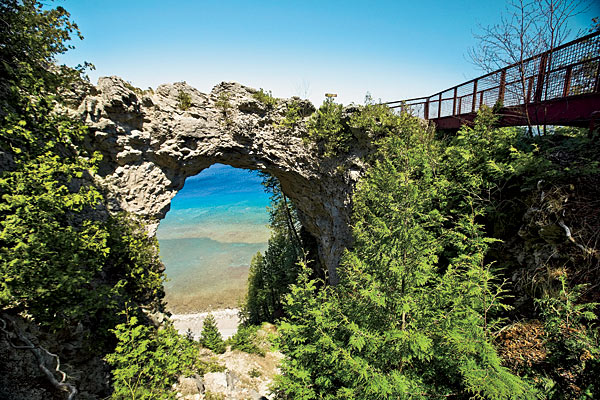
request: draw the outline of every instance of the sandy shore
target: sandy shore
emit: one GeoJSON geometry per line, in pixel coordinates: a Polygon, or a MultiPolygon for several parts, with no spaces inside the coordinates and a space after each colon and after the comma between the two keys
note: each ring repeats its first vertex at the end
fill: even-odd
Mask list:
{"type": "MultiPolygon", "coordinates": [[[[192,333],[195,340],[199,339],[202,330],[203,322],[209,312],[203,312],[204,313],[182,314],[173,314],[171,317],[175,327],[180,334],[185,334],[189,329],[192,333]]],[[[223,339],[227,339],[235,334],[240,321],[238,315],[240,309],[234,308],[227,308],[229,309],[216,310],[210,312],[214,316],[223,339]]]]}

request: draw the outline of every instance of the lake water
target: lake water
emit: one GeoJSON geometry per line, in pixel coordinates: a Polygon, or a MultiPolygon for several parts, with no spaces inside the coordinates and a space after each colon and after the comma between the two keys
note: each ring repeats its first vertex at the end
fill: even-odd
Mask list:
{"type": "Polygon", "coordinates": [[[250,259],[259,251],[264,252],[270,232],[268,226],[269,216],[266,208],[269,204],[269,196],[260,184],[262,180],[255,171],[242,170],[219,164],[215,164],[198,175],[187,179],[184,188],[172,199],[171,208],[157,230],[161,258],[166,267],[167,282],[165,288],[168,307],[174,313],[189,313],[237,306],[245,296],[250,259]]]}

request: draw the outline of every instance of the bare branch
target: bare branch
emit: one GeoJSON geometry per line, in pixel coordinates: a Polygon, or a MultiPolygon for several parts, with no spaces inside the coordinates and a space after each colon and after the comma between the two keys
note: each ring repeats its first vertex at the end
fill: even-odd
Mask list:
{"type": "Polygon", "coordinates": [[[7,343],[14,349],[28,349],[34,356],[38,363],[38,367],[43,373],[51,384],[57,389],[69,393],[68,400],[74,399],[78,392],[74,386],[66,382],[67,374],[60,369],[60,359],[56,354],[52,353],[40,345],[35,345],[26,337],[12,317],[4,313],[0,319],[0,329],[5,335],[7,343]],[[10,333],[7,329],[7,319],[12,326],[13,333],[23,345],[17,345],[12,342],[10,333]],[[56,366],[53,372],[47,367],[47,355],[55,361],[56,366]],[[57,380],[54,373],[59,373],[61,379],[57,380]]]}

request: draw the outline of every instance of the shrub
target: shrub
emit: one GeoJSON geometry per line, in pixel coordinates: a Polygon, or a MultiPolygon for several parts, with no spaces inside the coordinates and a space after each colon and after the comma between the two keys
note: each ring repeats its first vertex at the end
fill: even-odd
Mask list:
{"type": "Polygon", "coordinates": [[[163,400],[170,399],[175,399],[175,393],[170,390],[172,386],[180,375],[190,375],[198,371],[197,356],[198,348],[195,343],[178,334],[172,325],[168,325],[160,330],[139,324],[137,316],[130,316],[131,308],[127,312],[127,322],[118,325],[113,331],[117,338],[118,342],[114,352],[106,356],[106,361],[112,366],[113,382],[113,399],[163,400]]]}
{"type": "Polygon", "coordinates": [[[216,321],[213,315],[209,313],[203,322],[203,328],[201,333],[200,342],[203,346],[215,352],[216,353],[221,354],[225,352],[225,344],[219,331],[217,327],[216,321]]]}
{"type": "Polygon", "coordinates": [[[225,396],[221,393],[212,393],[214,392],[206,391],[204,399],[207,400],[225,400],[225,396]]]}
{"type": "Polygon", "coordinates": [[[303,252],[297,232],[299,224],[296,211],[294,207],[283,194],[277,180],[269,176],[263,182],[268,191],[272,191],[270,213],[270,219],[271,235],[264,256],[259,252],[252,258],[248,278],[248,289],[245,303],[241,308],[240,315],[244,324],[258,325],[264,322],[274,322],[284,315],[282,300],[285,294],[289,292],[288,286],[295,282],[299,269],[297,265],[300,256],[303,252]]]}
{"type": "Polygon", "coordinates": [[[263,374],[256,368],[254,368],[249,371],[249,376],[252,378],[257,378],[261,376],[263,374]]]}
{"type": "Polygon", "coordinates": [[[304,142],[312,142],[322,146],[325,157],[333,157],[348,150],[352,135],[348,127],[342,121],[342,116],[343,106],[328,99],[321,106],[311,118],[308,127],[308,136],[304,142]]]}
{"type": "Polygon", "coordinates": [[[286,109],[283,120],[279,124],[279,126],[287,129],[296,127],[298,123],[302,117],[301,112],[300,105],[297,100],[293,100],[287,104],[286,109]]]}
{"type": "Polygon", "coordinates": [[[229,100],[230,100],[231,93],[225,91],[220,93],[219,94],[215,106],[220,109],[223,114],[224,121],[226,125],[230,125],[234,122],[229,118],[229,110],[233,107],[229,100]]]}
{"type": "Polygon", "coordinates": [[[178,107],[183,111],[187,110],[191,107],[192,101],[191,95],[188,93],[180,90],[177,97],[178,101],[178,107]]]}
{"type": "Polygon", "coordinates": [[[257,337],[257,331],[261,328],[257,326],[246,326],[240,325],[235,335],[228,339],[227,343],[231,345],[232,350],[234,349],[242,351],[247,353],[260,355],[261,356],[265,356],[265,352],[259,345],[259,341],[257,337]]]}
{"type": "Polygon", "coordinates": [[[580,298],[585,285],[570,287],[564,274],[559,277],[561,286],[560,291],[555,295],[547,294],[540,299],[536,299],[536,304],[540,307],[542,319],[544,326],[544,338],[547,355],[545,361],[547,366],[541,371],[536,371],[535,376],[546,378],[540,380],[546,388],[550,388],[548,392],[550,399],[569,398],[569,399],[596,398],[600,393],[600,387],[598,383],[598,375],[600,371],[600,334],[591,323],[597,319],[594,310],[598,307],[598,303],[581,303],[580,298]]]}
{"type": "Polygon", "coordinates": [[[277,99],[273,97],[271,91],[265,92],[261,87],[260,90],[256,92],[252,95],[254,99],[258,100],[269,108],[273,108],[277,103],[277,99]]]}

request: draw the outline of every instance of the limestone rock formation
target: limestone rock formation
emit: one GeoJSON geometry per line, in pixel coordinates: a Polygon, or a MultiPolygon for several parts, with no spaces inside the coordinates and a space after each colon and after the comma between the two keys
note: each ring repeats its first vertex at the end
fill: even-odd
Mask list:
{"type": "Polygon", "coordinates": [[[301,137],[306,133],[306,120],[315,108],[310,102],[298,99],[279,99],[274,106],[263,103],[254,97],[256,90],[236,83],[220,83],[207,95],[184,83],[160,85],[155,92],[136,89],[117,77],[100,78],[97,86],[84,99],[77,111],[90,128],[90,146],[104,155],[99,175],[114,195],[113,207],[131,212],[144,218],[149,224],[150,234],[154,234],[159,222],[169,210],[171,200],[183,186],[185,179],[216,163],[228,164],[234,167],[264,171],[278,178],[284,192],[297,205],[301,222],[305,229],[317,239],[319,260],[328,269],[331,282],[337,282],[335,270],[344,248],[351,242],[349,223],[351,198],[354,187],[364,168],[357,151],[338,159],[323,158],[314,145],[304,144],[301,137]],[[291,101],[298,103],[304,117],[291,127],[281,124],[291,101]]]}

